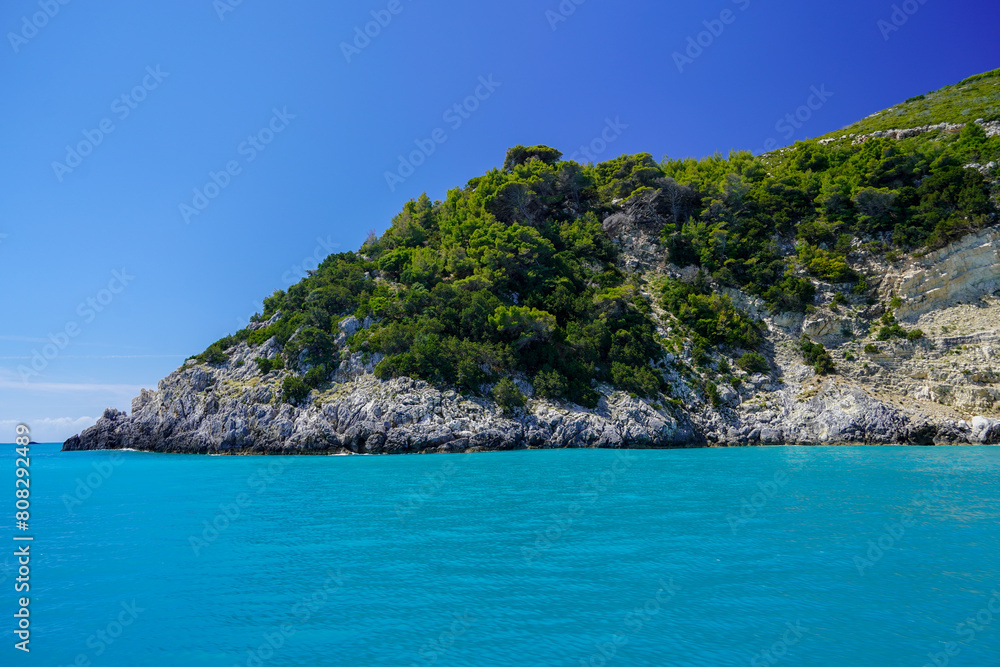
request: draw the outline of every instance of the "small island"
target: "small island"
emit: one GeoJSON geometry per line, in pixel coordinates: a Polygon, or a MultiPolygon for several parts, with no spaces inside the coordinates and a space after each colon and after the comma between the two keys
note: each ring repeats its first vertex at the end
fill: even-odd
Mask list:
{"type": "Polygon", "coordinates": [[[96,425],[65,442],[64,451],[126,448],[159,452],[231,454],[423,453],[566,447],[643,448],[796,444],[1000,444],[1000,233],[998,207],[1000,69],[906,101],[840,131],[759,156],[739,151],[698,160],[627,155],[596,164],[578,164],[549,146],[511,147],[502,165],[433,201],[425,194],[407,203],[381,237],[373,231],[359,251],[330,255],[307,279],[268,297],[250,326],[213,344],[134,400],[129,414],[109,408],[96,425]]]}

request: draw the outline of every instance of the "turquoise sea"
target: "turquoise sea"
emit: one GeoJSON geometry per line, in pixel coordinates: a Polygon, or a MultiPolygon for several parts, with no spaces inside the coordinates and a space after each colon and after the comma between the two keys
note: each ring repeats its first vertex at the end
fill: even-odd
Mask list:
{"type": "Polygon", "coordinates": [[[214,666],[345,665],[427,666],[730,665],[1000,665],[1000,448],[816,447],[650,451],[548,450],[467,455],[379,457],[200,457],[136,453],[60,453],[58,444],[31,448],[30,655],[14,649],[16,561],[13,446],[3,446],[0,467],[7,491],[0,515],[0,609],[4,610],[2,665],[214,666]]]}

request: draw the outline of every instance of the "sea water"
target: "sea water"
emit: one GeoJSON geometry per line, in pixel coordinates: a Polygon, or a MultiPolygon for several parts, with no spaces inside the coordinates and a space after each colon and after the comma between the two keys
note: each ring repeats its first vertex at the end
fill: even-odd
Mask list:
{"type": "Polygon", "coordinates": [[[14,447],[3,446],[0,470],[7,501],[0,504],[0,604],[4,638],[0,664],[57,666],[506,665],[971,665],[1000,665],[1000,448],[794,447],[649,451],[547,450],[428,456],[216,457],[117,452],[61,453],[57,444],[32,446],[30,530],[14,526],[14,447]],[[15,535],[31,535],[30,593],[15,593],[18,576],[15,535]],[[14,648],[17,599],[30,595],[30,655],[14,648]]]}

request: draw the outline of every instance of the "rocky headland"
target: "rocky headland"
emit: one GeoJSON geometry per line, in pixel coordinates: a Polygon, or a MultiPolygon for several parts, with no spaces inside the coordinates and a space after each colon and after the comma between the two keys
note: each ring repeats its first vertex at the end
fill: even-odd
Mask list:
{"type": "MultiPolygon", "coordinates": [[[[651,362],[672,385],[674,400],[658,404],[603,384],[596,409],[531,396],[532,386],[519,377],[516,382],[528,398],[526,407],[507,412],[488,398],[464,395],[404,377],[381,381],[372,372],[380,356],[344,351],[331,387],[313,391],[300,406],[281,402],[281,382],[288,370],[259,371],[255,358],[275,358],[281,350],[272,339],[255,348],[244,341],[230,350],[226,363],[213,365],[192,360],[132,400],[131,414],[109,408],[95,425],[64,443],[65,451],[131,448],[155,452],[285,454],[458,452],[560,447],[645,448],[796,444],[896,444],[923,445],[1000,444],[1000,230],[994,226],[935,252],[870,269],[869,275],[881,275],[878,303],[834,304],[832,286],[821,286],[813,312],[770,314],[755,298],[730,289],[737,304],[764,322],[772,372],[751,374],[732,368],[732,382],[718,387],[718,401],[707,400],[685,361],[686,349],[651,362]],[[925,332],[920,340],[876,341],[874,331],[885,301],[896,299],[896,318],[925,332]],[[803,332],[828,346],[837,363],[837,374],[821,376],[804,363],[795,346],[803,332]]],[[[662,261],[655,240],[643,233],[642,219],[627,215],[617,221],[622,264],[651,283],[666,273],[682,277],[684,272],[662,261]]],[[[340,322],[340,343],[373,322],[349,317],[340,322]]],[[[662,336],[669,337],[675,324],[669,314],[653,309],[662,336]]]]}

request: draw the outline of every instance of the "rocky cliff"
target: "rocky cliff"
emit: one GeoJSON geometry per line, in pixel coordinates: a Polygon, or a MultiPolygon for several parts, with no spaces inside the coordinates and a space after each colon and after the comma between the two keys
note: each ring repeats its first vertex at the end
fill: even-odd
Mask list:
{"type": "MultiPolygon", "coordinates": [[[[770,372],[750,374],[736,368],[695,369],[688,346],[679,341],[663,358],[651,362],[672,386],[672,400],[659,404],[599,385],[600,403],[593,409],[533,397],[530,383],[516,379],[528,399],[527,406],[507,413],[488,398],[468,396],[405,378],[382,381],[371,372],[379,359],[343,349],[332,387],[314,391],[297,406],[281,402],[284,369],[262,374],[254,360],[275,358],[280,351],[273,339],[255,347],[242,342],[227,351],[228,361],[214,366],[190,361],[160,382],[156,391],[143,390],[133,401],[130,415],[109,408],[96,425],[65,442],[64,450],[132,448],[160,452],[211,453],[397,453],[478,451],[538,447],[683,447],[713,445],[800,444],[1000,444],[1000,344],[1000,230],[993,228],[971,235],[939,251],[882,268],[878,303],[894,301],[896,317],[926,334],[918,340],[877,341],[874,332],[883,306],[852,297],[845,303],[833,302],[833,288],[818,283],[817,305],[809,314],[769,314],[761,303],[738,291],[729,291],[738,305],[765,323],[770,372]],[[837,374],[820,377],[804,362],[795,345],[803,332],[828,345],[837,362],[837,374]]],[[[623,269],[643,272],[643,283],[652,285],[665,274],[683,274],[656,257],[656,240],[642,230],[642,220],[625,214],[614,220],[623,269]]],[[[340,343],[372,323],[350,317],[340,323],[340,343]]],[[[654,315],[664,340],[672,337],[676,323],[653,303],[654,315]]]]}

